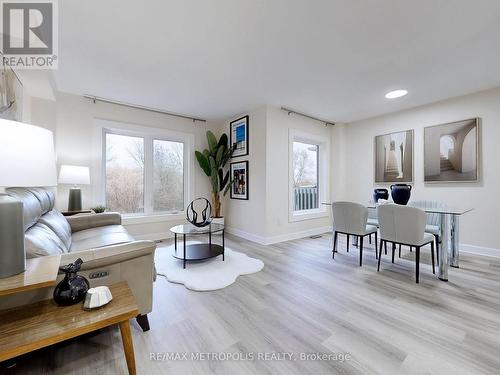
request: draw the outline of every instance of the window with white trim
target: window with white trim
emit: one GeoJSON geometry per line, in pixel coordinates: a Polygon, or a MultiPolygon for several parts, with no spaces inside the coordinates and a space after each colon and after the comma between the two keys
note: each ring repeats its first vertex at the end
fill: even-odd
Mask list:
{"type": "Polygon", "coordinates": [[[125,130],[104,129],[103,140],[104,155],[103,160],[104,167],[105,203],[107,208],[112,211],[116,211],[126,215],[146,215],[176,213],[184,210],[187,193],[187,175],[186,160],[188,153],[187,143],[181,139],[172,138],[150,134],[125,130]]]}
{"type": "Polygon", "coordinates": [[[328,165],[329,161],[329,142],[327,138],[312,135],[293,130],[290,130],[289,151],[289,166],[290,170],[289,193],[289,217],[290,221],[295,221],[323,217],[327,215],[327,209],[320,203],[329,199],[329,169],[328,165]]]}

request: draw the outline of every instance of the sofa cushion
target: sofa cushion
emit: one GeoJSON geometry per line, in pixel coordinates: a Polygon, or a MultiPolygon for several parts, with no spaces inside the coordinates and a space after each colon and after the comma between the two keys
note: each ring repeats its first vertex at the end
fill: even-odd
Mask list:
{"type": "Polygon", "coordinates": [[[61,239],[46,225],[42,223],[37,223],[37,224],[28,229],[25,234],[25,246],[27,258],[39,257],[49,255],[58,255],[67,252],[67,249],[61,239]]]}
{"type": "Polygon", "coordinates": [[[70,249],[72,241],[72,237],[71,228],[67,220],[59,211],[53,209],[47,213],[40,218],[39,222],[44,224],[50,228],[61,240],[64,244],[66,249],[70,249]]]}
{"type": "Polygon", "coordinates": [[[72,244],[70,248],[70,252],[75,252],[118,244],[135,241],[133,237],[129,235],[125,228],[121,225],[109,225],[106,226],[88,229],[73,233],[72,240],[72,244]]]}
{"type": "Polygon", "coordinates": [[[7,194],[17,200],[23,202],[23,209],[24,229],[25,231],[36,223],[42,214],[42,209],[40,203],[38,199],[33,193],[28,190],[24,188],[10,188],[6,190],[7,194]]]}
{"type": "Polygon", "coordinates": [[[55,200],[54,193],[51,191],[47,190],[43,188],[28,188],[29,191],[39,200],[42,212],[42,215],[50,211],[54,208],[55,200]]]}

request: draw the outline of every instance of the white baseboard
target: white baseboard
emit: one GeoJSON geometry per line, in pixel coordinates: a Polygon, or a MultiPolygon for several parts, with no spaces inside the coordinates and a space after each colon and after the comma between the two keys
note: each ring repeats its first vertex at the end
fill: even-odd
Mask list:
{"type": "Polygon", "coordinates": [[[282,242],[298,239],[321,234],[328,232],[331,232],[331,227],[325,226],[297,232],[274,236],[266,237],[246,232],[239,229],[228,227],[226,228],[226,232],[232,234],[250,241],[258,243],[264,245],[269,245],[282,242]]]}
{"type": "Polygon", "coordinates": [[[493,257],[500,258],[500,249],[479,246],[466,244],[460,244],[460,251],[462,252],[469,253],[477,255],[493,257]]]}
{"type": "Polygon", "coordinates": [[[280,235],[275,236],[267,237],[267,244],[273,244],[288,241],[299,239],[312,236],[323,234],[327,232],[331,232],[332,230],[330,226],[325,226],[297,232],[280,235]]]}
{"type": "Polygon", "coordinates": [[[225,232],[229,233],[247,240],[258,243],[263,245],[267,245],[268,244],[266,241],[266,237],[261,236],[253,234],[234,228],[230,227],[225,227],[225,232]]]}

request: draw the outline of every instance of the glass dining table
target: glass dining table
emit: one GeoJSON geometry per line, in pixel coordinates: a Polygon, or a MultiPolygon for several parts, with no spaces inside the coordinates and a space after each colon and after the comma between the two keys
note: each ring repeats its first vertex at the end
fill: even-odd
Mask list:
{"type": "MultiPolygon", "coordinates": [[[[439,253],[438,278],[443,281],[448,281],[448,270],[449,266],[456,268],[459,268],[459,220],[461,216],[473,210],[473,208],[460,208],[438,207],[434,207],[430,208],[420,208],[427,213],[439,214],[440,218],[441,244],[439,253]]],[[[366,205],[367,208],[372,209],[376,209],[378,204],[372,202],[366,205]]],[[[354,237],[354,245],[357,246],[357,237],[354,237]]],[[[323,205],[332,205],[332,203],[324,202],[323,205]]]]}

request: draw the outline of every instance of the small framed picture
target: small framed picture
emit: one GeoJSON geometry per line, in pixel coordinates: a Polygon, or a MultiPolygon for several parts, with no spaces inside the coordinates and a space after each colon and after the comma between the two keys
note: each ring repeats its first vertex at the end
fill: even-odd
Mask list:
{"type": "Polygon", "coordinates": [[[248,181],[248,161],[244,161],[240,162],[230,163],[230,171],[233,182],[230,193],[230,198],[232,199],[249,200],[248,189],[249,188],[248,181]]]}
{"type": "Polygon", "coordinates": [[[249,153],[249,141],[248,134],[249,116],[245,116],[230,122],[230,145],[236,145],[236,148],[232,156],[233,158],[248,155],[249,153]]]}

